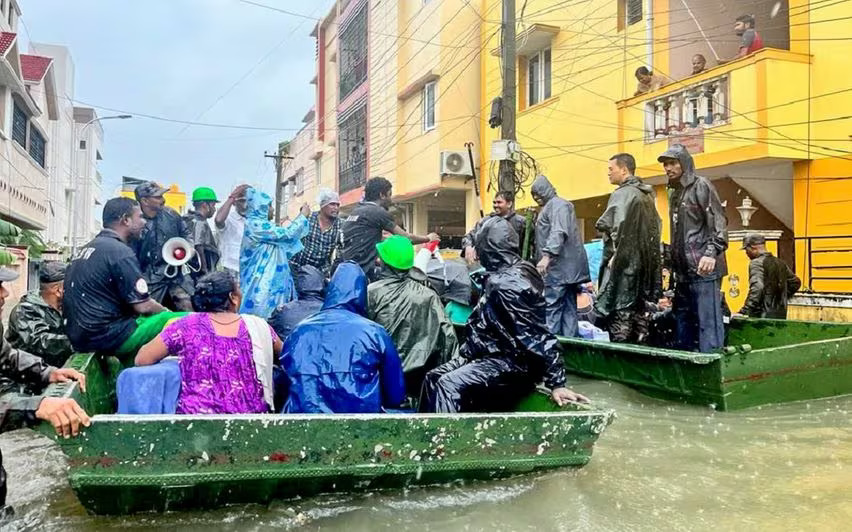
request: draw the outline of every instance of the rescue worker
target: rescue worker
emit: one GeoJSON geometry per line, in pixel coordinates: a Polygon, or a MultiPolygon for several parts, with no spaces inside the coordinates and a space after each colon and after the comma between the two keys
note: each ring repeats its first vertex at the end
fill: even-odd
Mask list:
{"type": "Polygon", "coordinates": [[[95,352],[110,356],[116,355],[125,362],[132,360],[139,348],[158,335],[170,320],[184,316],[186,312],[169,312],[150,296],[149,289],[136,257],[129,243],[139,236],[146,223],[137,202],[129,198],[112,198],[104,204],[102,221],[104,229],[90,242],[80,249],[67,271],[63,304],[66,320],[66,332],[76,352],[95,352]]]}
{"type": "MultiPolygon", "coordinates": [[[[24,395],[19,392],[24,387],[33,387],[42,388],[52,383],[74,380],[79,381],[81,390],[85,392],[85,376],[76,370],[68,368],[59,369],[46,363],[40,358],[24,351],[12,347],[5,339],[2,323],[0,323],[0,432],[10,431],[32,423],[37,419],[51,423],[59,436],[67,437],[78,435],[81,425],[88,427],[90,423],[88,415],[74,399],[58,397],[48,397],[24,395]]],[[[14,514],[12,508],[6,506],[7,483],[6,472],[2,464],[2,455],[0,451],[0,525],[4,517],[14,514]]],[[[18,279],[18,273],[6,267],[0,267],[0,312],[9,293],[3,284],[18,279]]]]}
{"type": "Polygon", "coordinates": [[[338,266],[329,284],[323,308],[320,312],[300,323],[285,340],[279,363],[286,376],[288,396],[284,409],[285,413],[379,413],[384,408],[396,408],[405,400],[405,388],[400,360],[392,340],[384,328],[366,318],[367,310],[367,278],[362,268],[356,263],[347,261],[338,266]]]}
{"type": "Polygon", "coordinates": [[[199,187],[194,190],[192,196],[193,210],[184,218],[184,222],[195,246],[196,256],[192,262],[197,262],[198,270],[192,274],[193,282],[207,273],[215,272],[221,255],[209,220],[213,218],[218,200],[214,191],[208,187],[199,187]]]}
{"type": "Polygon", "coordinates": [[[742,248],[750,260],[749,267],[749,291],[744,305],[739,314],[745,316],[758,318],[787,319],[787,300],[801,287],[801,281],[784,262],[767,251],[765,237],[756,233],[749,233],[743,239],[742,248]]]}
{"type": "Polygon", "coordinates": [[[13,309],[9,316],[9,327],[6,333],[7,340],[13,348],[20,349],[42,358],[49,365],[61,367],[73,353],[71,343],[65,332],[62,313],[62,305],[64,293],[65,264],[58,261],[47,261],[42,264],[39,273],[40,290],[28,292],[13,309]]]}
{"type": "MultiPolygon", "coordinates": [[[[476,252],[474,244],[476,236],[484,223],[492,217],[498,216],[506,219],[510,223],[517,233],[521,241],[521,246],[526,230],[526,219],[515,212],[514,207],[514,194],[510,191],[500,191],[495,196],[493,202],[493,212],[487,217],[480,220],[470,232],[465,235],[462,241],[462,246],[463,256],[469,265],[474,263],[477,259],[476,252]]],[[[521,256],[523,250],[517,249],[519,256],[521,256]]]]}
{"type": "Polygon", "coordinates": [[[133,245],[141,268],[147,282],[151,298],[170,309],[180,311],[192,311],[191,297],[194,292],[192,278],[184,275],[181,268],[169,267],[162,255],[164,245],[170,238],[177,237],[183,238],[193,244],[192,237],[183,219],[175,210],[165,206],[164,194],[169,190],[152,181],[138,185],[134,193],[141,208],[146,224],[139,238],[133,245]]]}
{"type": "Polygon", "coordinates": [[[567,337],[576,337],[578,333],[577,294],[581,291],[583,284],[590,282],[588,259],[584,248],[572,203],[557,196],[555,188],[544,175],[539,175],[532,184],[531,191],[532,197],[541,208],[536,223],[536,251],[539,258],[537,268],[544,280],[544,295],[547,307],[546,322],[552,334],[567,337]]]}
{"type": "Polygon", "coordinates": [[[376,263],[377,254],[376,245],[382,240],[383,232],[404,236],[414,244],[421,244],[433,241],[439,241],[440,237],[434,233],[423,236],[411,234],[397,224],[389,210],[392,204],[392,183],[383,177],[374,177],[368,180],[364,188],[364,200],[355,207],[342,225],[344,244],[341,256],[343,260],[355,261],[362,267],[371,282],[378,278],[378,271],[376,263]]]}
{"type": "Polygon", "coordinates": [[[543,294],[545,287],[541,276],[531,264],[521,260],[516,251],[520,238],[507,221],[499,217],[493,217],[484,224],[477,236],[476,247],[479,260],[487,272],[483,296],[468,320],[465,330],[465,339],[460,350],[460,356],[427,373],[423,386],[420,407],[421,412],[455,413],[460,412],[498,412],[512,411],[520,400],[532,391],[542,379],[551,392],[551,397],[559,405],[574,401],[588,401],[585,397],[565,388],[565,372],[558,340],[545,326],[546,303],[543,294]]]}
{"type": "Polygon", "coordinates": [[[635,176],[636,164],[633,155],[621,153],[610,158],[608,173],[610,183],[619,187],[610,195],[606,209],[594,226],[603,236],[604,248],[599,276],[600,288],[595,307],[597,313],[604,318],[612,342],[642,343],[647,336],[650,318],[646,303],[658,301],[662,290],[660,239],[661,220],[656,212],[653,189],[635,176]]]}
{"type": "Polygon", "coordinates": [[[671,228],[671,257],[675,288],[673,311],[677,325],[677,337],[683,349],[689,351],[710,352],[724,346],[724,328],[721,298],[721,279],[728,274],[725,253],[728,245],[727,232],[727,217],[716,190],[709,180],[696,174],[692,157],[683,145],[674,144],[657,159],[663,164],[671,191],[670,198],[671,228]]]}
{"type": "Polygon", "coordinates": [[[276,309],[270,318],[269,323],[281,339],[285,340],[296,326],[305,319],[319,312],[323,306],[325,293],[325,279],[322,271],[311,265],[305,265],[298,270],[294,278],[295,287],[298,299],[286,303],[276,309]]]}
{"type": "Polygon", "coordinates": [[[447,316],[439,296],[430,286],[426,275],[417,268],[413,267],[415,254],[413,244],[405,237],[394,235],[377,245],[379,257],[384,267],[380,279],[368,286],[368,317],[386,329],[392,338],[402,362],[407,394],[411,397],[418,397],[425,373],[457,356],[458,341],[452,324],[447,316]]]}

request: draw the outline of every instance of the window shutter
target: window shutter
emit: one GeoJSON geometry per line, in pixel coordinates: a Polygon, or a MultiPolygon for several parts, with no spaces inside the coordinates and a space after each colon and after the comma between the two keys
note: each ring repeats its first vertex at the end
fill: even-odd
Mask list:
{"type": "Polygon", "coordinates": [[[27,127],[28,118],[26,112],[15,103],[13,111],[12,136],[13,140],[17,142],[22,147],[26,149],[27,127]]]}
{"type": "Polygon", "coordinates": [[[630,25],[641,21],[643,16],[642,11],[642,0],[627,0],[627,24],[630,25]]]}
{"type": "Polygon", "coordinates": [[[30,143],[29,154],[43,169],[45,166],[45,145],[46,141],[40,132],[34,127],[30,127],[30,143]]]}

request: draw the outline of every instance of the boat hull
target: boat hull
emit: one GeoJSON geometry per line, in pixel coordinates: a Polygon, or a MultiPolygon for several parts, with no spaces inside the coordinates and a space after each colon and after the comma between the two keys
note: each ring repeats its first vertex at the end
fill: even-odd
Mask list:
{"type": "MultiPolygon", "coordinates": [[[[96,514],[123,514],[135,512],[206,508],[238,503],[267,503],[272,500],[327,492],[369,490],[477,479],[490,479],[541,470],[584,465],[590,460],[594,443],[613,418],[612,411],[559,410],[544,396],[536,393],[519,406],[520,412],[501,414],[458,414],[190,415],[133,416],[104,414],[93,416],[92,423],[77,439],[56,439],[69,461],[69,483],[86,509],[96,514]]],[[[82,396],[75,385],[61,384],[49,390],[50,394],[77,397],[96,412],[110,403],[110,382],[92,355],[78,355],[68,364],[90,375],[88,392],[82,396]]]]}
{"type": "MultiPolygon", "coordinates": [[[[574,338],[560,338],[566,370],[577,375],[622,383],[652,397],[712,407],[721,410],[735,410],[768,404],[789,402],[852,394],[852,324],[758,319],[733,319],[727,331],[727,347],[716,353],[696,353],[629,344],[599,342],[574,338]]],[[[455,323],[458,333],[464,335],[464,324],[455,323]]]]}

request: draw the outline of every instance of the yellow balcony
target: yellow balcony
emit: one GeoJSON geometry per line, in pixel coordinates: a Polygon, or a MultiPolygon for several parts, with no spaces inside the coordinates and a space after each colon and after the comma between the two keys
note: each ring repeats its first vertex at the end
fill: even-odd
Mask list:
{"type": "Polygon", "coordinates": [[[634,154],[643,176],[653,176],[663,173],[656,158],[672,144],[684,144],[694,156],[698,168],[715,167],[733,163],[769,159],[806,159],[808,151],[804,141],[807,137],[808,119],[808,72],[810,56],[778,49],[763,49],[749,56],[667,85],[658,90],[618,102],[619,149],[634,154]]]}

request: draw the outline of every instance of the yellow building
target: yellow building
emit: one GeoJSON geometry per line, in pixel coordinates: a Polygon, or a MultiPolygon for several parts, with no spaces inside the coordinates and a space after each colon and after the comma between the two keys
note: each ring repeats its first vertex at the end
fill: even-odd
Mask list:
{"type": "Polygon", "coordinates": [[[480,16],[472,4],[461,0],[384,2],[375,0],[339,0],[311,32],[317,40],[316,96],[315,106],[305,118],[306,127],[291,141],[294,163],[285,163],[284,177],[288,214],[296,212],[302,202],[314,203],[316,189],[327,186],[339,191],[344,210],[361,200],[366,179],[375,176],[387,177],[394,185],[395,214],[401,226],[420,235],[433,231],[443,235],[445,246],[458,246],[465,231],[479,216],[479,204],[475,194],[466,143],[473,143],[473,157],[479,158],[479,115],[481,111],[480,46],[480,16]]]}
{"type": "MultiPolygon", "coordinates": [[[[732,239],[728,257],[732,272],[723,287],[733,310],[737,310],[747,291],[747,262],[734,239],[745,229],[767,232],[780,256],[793,265],[807,289],[820,294],[852,291],[852,156],[849,138],[852,126],[845,104],[852,88],[841,74],[849,48],[848,20],[852,3],[811,0],[783,0],[773,17],[775,0],[756,0],[743,7],[738,1],[656,0],[590,0],[586,2],[537,1],[517,2],[518,16],[527,4],[518,23],[518,95],[517,136],[522,149],[536,160],[541,172],[551,178],[560,194],[574,202],[587,240],[595,238],[594,223],[603,210],[612,188],[606,177],[606,161],[617,152],[630,152],[637,158],[639,176],[658,186],[658,208],[665,221],[668,217],[663,171],[656,159],[672,143],[684,143],[694,155],[698,172],[712,179],[726,206],[732,239]],[[716,57],[732,59],[741,44],[734,32],[735,18],[743,14],[753,14],[765,48],[717,67],[716,57]],[[636,96],[635,70],[644,65],[666,81],[661,89],[636,96]],[[746,228],[738,210],[748,196],[758,208],[746,228]],[[707,69],[693,76],[691,59],[699,53],[707,59],[707,69]]],[[[492,13],[481,26],[482,103],[501,93],[499,42],[489,22],[499,18],[499,0],[481,0],[478,10],[492,13]]],[[[488,162],[491,143],[500,133],[487,127],[487,114],[480,115],[480,159],[488,162]]],[[[843,295],[808,299],[813,305],[846,305],[843,295]]],[[[814,306],[807,313],[798,308],[798,317],[817,317],[814,306]]]]}
{"type": "MultiPolygon", "coordinates": [[[[165,205],[173,209],[182,215],[186,214],[187,210],[188,201],[186,193],[179,190],[178,185],[172,184],[164,195],[165,205]]],[[[148,180],[137,179],[125,176],[119,193],[120,196],[135,199],[135,187],[148,180]]]]}

